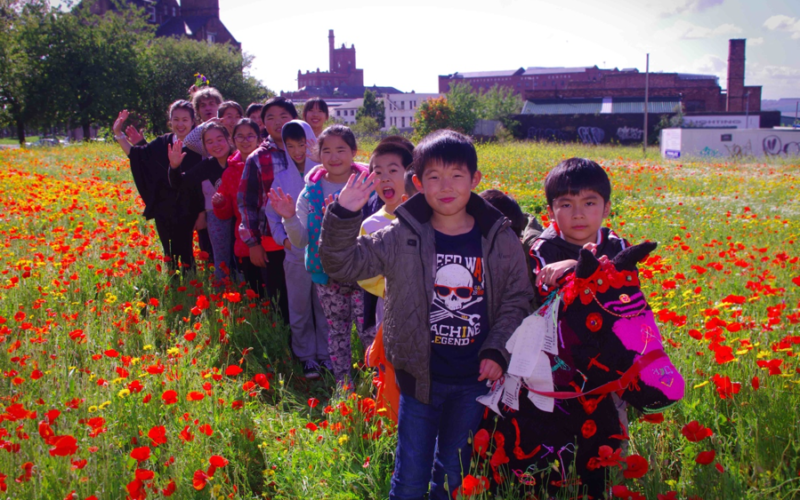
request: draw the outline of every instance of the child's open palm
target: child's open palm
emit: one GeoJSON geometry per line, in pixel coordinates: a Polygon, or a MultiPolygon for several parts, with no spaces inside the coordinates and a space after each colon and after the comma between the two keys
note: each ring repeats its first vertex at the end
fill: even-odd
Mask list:
{"type": "Polygon", "coordinates": [[[345,186],[340,193],[338,197],[338,203],[345,209],[355,212],[360,211],[367,202],[374,189],[376,177],[375,173],[368,174],[365,172],[360,172],[357,176],[352,173],[345,186]]]}
{"type": "Polygon", "coordinates": [[[271,204],[276,213],[285,219],[290,219],[295,215],[296,211],[295,203],[290,194],[286,194],[280,187],[277,190],[271,189],[268,196],[271,204]]]}

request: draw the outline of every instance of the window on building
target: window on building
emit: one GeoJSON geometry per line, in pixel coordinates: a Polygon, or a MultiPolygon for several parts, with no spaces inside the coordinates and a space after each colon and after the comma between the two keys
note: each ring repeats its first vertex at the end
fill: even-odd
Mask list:
{"type": "Polygon", "coordinates": [[[400,126],[404,127],[406,126],[405,121],[405,117],[401,117],[401,121],[402,125],[400,126]]]}
{"type": "Polygon", "coordinates": [[[149,6],[145,9],[149,16],[148,19],[149,22],[154,23],[156,22],[156,10],[154,6],[149,6]]]}
{"type": "Polygon", "coordinates": [[[405,101],[400,101],[400,109],[402,110],[406,108],[404,107],[405,101]]]}
{"type": "Polygon", "coordinates": [[[340,115],[340,110],[337,110],[336,112],[336,116],[339,117],[340,115]]]}
{"type": "Polygon", "coordinates": [[[206,37],[208,42],[213,43],[215,43],[216,39],[216,33],[210,32],[208,32],[206,37]]]}

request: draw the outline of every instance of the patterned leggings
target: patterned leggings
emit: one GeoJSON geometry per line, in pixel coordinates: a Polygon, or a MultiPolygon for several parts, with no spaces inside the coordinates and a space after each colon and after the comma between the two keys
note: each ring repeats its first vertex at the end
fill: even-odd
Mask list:
{"type": "Polygon", "coordinates": [[[362,290],[356,283],[341,283],[331,281],[326,285],[316,284],[316,289],[326,318],[329,326],[328,349],[337,382],[341,382],[350,377],[350,372],[352,360],[351,335],[353,321],[355,321],[358,335],[365,348],[369,347],[375,338],[375,327],[364,329],[364,307],[362,290]]]}

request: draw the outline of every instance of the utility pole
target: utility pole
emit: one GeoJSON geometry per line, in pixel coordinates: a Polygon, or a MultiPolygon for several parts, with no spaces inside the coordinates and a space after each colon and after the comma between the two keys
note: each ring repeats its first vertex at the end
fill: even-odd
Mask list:
{"type": "Polygon", "coordinates": [[[648,128],[649,94],[649,52],[646,57],[646,64],[645,87],[644,115],[643,142],[643,152],[646,158],[647,151],[648,139],[648,128]]]}

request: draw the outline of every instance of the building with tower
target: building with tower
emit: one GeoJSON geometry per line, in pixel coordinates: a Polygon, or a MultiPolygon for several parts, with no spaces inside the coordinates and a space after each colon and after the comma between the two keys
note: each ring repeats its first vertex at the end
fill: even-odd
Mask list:
{"type": "MultiPolygon", "coordinates": [[[[240,44],[227,29],[219,18],[219,0],[182,0],[180,4],[175,0],[123,0],[128,3],[143,9],[148,15],[148,22],[157,26],[156,36],[187,37],[196,40],[222,44],[229,43],[237,48],[241,48],[240,44]]],[[[103,15],[107,12],[117,10],[113,0],[98,0],[90,6],[92,14],[103,15]]]]}
{"type": "Polygon", "coordinates": [[[371,90],[380,96],[389,93],[400,93],[400,91],[392,87],[385,87],[377,86],[365,87],[363,69],[357,68],[356,59],[356,50],[353,43],[349,48],[343,44],[338,49],[335,44],[334,30],[330,29],[328,37],[329,47],[329,71],[320,71],[319,67],[315,71],[297,72],[298,90],[290,92],[281,92],[282,96],[300,101],[313,97],[321,97],[331,99],[362,98],[366,89],[371,90]]]}

